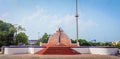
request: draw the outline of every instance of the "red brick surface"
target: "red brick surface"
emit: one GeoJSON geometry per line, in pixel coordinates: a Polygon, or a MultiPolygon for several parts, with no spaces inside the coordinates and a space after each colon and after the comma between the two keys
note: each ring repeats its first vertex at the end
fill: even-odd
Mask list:
{"type": "Polygon", "coordinates": [[[73,44],[71,43],[71,39],[65,34],[61,28],[60,28],[52,35],[51,35],[48,41],[49,42],[45,44],[44,42],[42,45],[43,46],[47,46],[51,47],[56,46],[77,46],[77,44],[73,44]]]}
{"type": "Polygon", "coordinates": [[[55,54],[60,55],[68,55],[81,54],[79,53],[78,52],[74,50],[69,47],[49,47],[45,48],[42,50],[35,53],[38,54],[47,55],[45,54],[52,55],[50,54],[57,55],[55,54]]]}
{"type": "Polygon", "coordinates": [[[75,51],[68,47],[73,46],[77,46],[77,44],[73,44],[71,43],[71,39],[65,34],[61,28],[60,28],[56,31],[57,32],[50,36],[50,37],[48,41],[48,43],[43,43],[42,46],[46,46],[48,48],[44,48],[43,50],[36,52],[36,54],[60,54],[58,55],[63,54],[69,54],[67,55],[74,54],[81,54],[75,51]]]}

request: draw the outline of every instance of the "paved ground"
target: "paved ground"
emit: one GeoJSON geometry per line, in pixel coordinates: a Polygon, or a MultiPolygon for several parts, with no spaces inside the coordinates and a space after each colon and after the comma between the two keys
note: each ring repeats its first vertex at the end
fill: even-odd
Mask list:
{"type": "Polygon", "coordinates": [[[0,59],[120,59],[120,56],[114,56],[100,55],[96,55],[86,54],[72,55],[44,55],[30,54],[23,54],[9,55],[5,55],[1,54],[0,57],[0,59]]]}
{"type": "Polygon", "coordinates": [[[84,54],[70,55],[45,55],[31,54],[19,54],[9,55],[11,54],[7,55],[1,54],[1,51],[0,54],[0,59],[120,59],[120,55],[118,56],[112,56],[108,55],[110,56],[106,55],[96,55],[88,54],[84,54]]]}

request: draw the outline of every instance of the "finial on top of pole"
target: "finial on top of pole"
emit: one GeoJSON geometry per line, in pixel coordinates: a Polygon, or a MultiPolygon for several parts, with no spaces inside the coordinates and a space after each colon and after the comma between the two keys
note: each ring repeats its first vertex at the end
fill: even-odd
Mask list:
{"type": "Polygon", "coordinates": [[[78,0],[76,0],[76,16],[74,17],[79,17],[78,12],[78,0]]]}

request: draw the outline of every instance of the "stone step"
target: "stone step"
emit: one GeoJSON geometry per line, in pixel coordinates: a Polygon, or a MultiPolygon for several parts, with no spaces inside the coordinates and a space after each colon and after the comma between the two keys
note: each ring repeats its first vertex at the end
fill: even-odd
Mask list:
{"type": "Polygon", "coordinates": [[[69,47],[48,47],[40,51],[36,52],[36,54],[41,54],[45,55],[48,54],[48,55],[52,54],[63,55],[63,54],[66,55],[77,54],[81,54],[79,53],[78,52],[74,50],[69,47]]]}

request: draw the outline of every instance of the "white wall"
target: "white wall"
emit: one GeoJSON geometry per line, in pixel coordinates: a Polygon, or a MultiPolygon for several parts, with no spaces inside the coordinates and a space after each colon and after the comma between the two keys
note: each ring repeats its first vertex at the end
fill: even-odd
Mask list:
{"type": "Polygon", "coordinates": [[[29,48],[29,54],[34,54],[39,51],[40,51],[45,48],[29,48]]]}
{"type": "Polygon", "coordinates": [[[34,54],[34,53],[39,51],[43,49],[44,48],[33,48],[29,47],[31,48],[4,48],[4,54],[34,54]]]}
{"type": "Polygon", "coordinates": [[[82,54],[95,54],[108,55],[115,55],[117,53],[118,49],[119,48],[71,48],[76,51],[77,51],[82,54]]]}
{"type": "Polygon", "coordinates": [[[34,53],[35,53],[42,50],[43,49],[45,48],[34,48],[34,53]]]}
{"type": "MultiPolygon", "coordinates": [[[[95,54],[108,55],[114,55],[116,52],[117,54],[118,48],[91,48],[87,47],[89,48],[70,48],[82,54],[95,54]]],[[[27,48],[9,48],[5,47],[4,50],[4,54],[33,54],[43,49],[45,48],[35,48],[31,47],[27,48]]]]}
{"type": "Polygon", "coordinates": [[[91,55],[92,54],[96,54],[107,55],[115,55],[117,53],[118,49],[119,48],[89,48],[90,50],[91,55]]]}
{"type": "Polygon", "coordinates": [[[89,48],[71,48],[74,50],[82,54],[89,54],[90,53],[89,48]]]}
{"type": "Polygon", "coordinates": [[[28,48],[4,48],[4,54],[28,54],[28,48]]]}

